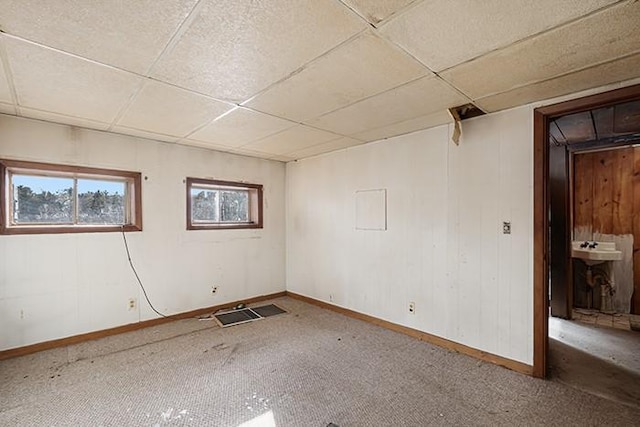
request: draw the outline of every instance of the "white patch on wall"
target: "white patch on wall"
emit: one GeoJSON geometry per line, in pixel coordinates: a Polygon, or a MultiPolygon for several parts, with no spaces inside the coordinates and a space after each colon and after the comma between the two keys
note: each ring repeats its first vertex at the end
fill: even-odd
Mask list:
{"type": "Polygon", "coordinates": [[[383,231],[387,229],[387,205],[386,189],[374,189],[372,190],[360,190],[355,192],[356,216],[356,230],[379,230],[383,231]]]}
{"type": "Polygon", "coordinates": [[[622,251],[622,260],[613,262],[612,267],[612,271],[615,278],[615,287],[616,291],[613,297],[613,307],[616,313],[622,313],[627,314],[631,312],[632,299],[634,288],[633,257],[633,250],[634,238],[633,234],[621,235],[602,234],[597,232],[592,232],[591,226],[586,227],[582,226],[574,228],[574,235],[573,239],[577,241],[592,241],[615,242],[617,250],[622,251]]]}
{"type": "Polygon", "coordinates": [[[633,255],[633,247],[634,237],[632,234],[622,235],[614,235],[594,233],[594,240],[606,242],[615,242],[617,250],[622,251],[622,260],[612,262],[612,271],[615,278],[615,293],[613,296],[613,309],[618,313],[623,313],[627,314],[631,312],[632,299],[634,288],[633,255]]]}

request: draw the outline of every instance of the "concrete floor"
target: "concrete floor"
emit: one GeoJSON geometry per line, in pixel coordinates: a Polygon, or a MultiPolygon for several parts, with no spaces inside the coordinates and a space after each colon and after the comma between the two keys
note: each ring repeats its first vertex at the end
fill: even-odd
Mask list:
{"type": "Polygon", "coordinates": [[[550,317],[549,322],[549,362],[551,379],[592,394],[626,404],[640,409],[640,332],[628,331],[550,317]]]}

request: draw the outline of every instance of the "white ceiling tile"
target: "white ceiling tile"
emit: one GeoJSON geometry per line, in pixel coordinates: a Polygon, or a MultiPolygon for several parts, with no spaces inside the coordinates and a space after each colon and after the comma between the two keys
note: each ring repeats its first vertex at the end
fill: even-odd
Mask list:
{"type": "Polygon", "coordinates": [[[212,120],[233,108],[233,105],[217,101],[208,97],[162,83],[154,81],[147,81],[140,92],[118,122],[118,125],[167,135],[183,137],[198,127],[212,120]]]}
{"type": "Polygon", "coordinates": [[[275,0],[267,2],[257,2],[250,0],[240,0],[224,2],[213,0],[205,0],[199,15],[173,49],[162,57],[152,73],[157,78],[222,99],[232,100],[236,102],[244,101],[269,85],[285,77],[306,63],[366,28],[366,23],[337,1],[316,1],[304,2],[285,0],[275,0]]]}
{"type": "Polygon", "coordinates": [[[316,61],[308,65],[305,69],[282,82],[275,85],[246,104],[252,108],[301,122],[345,106],[364,98],[387,90],[430,73],[426,68],[402,51],[371,33],[368,32],[343,45],[316,61]]]}
{"type": "Polygon", "coordinates": [[[354,10],[372,24],[377,24],[391,16],[405,7],[415,2],[417,0],[340,0],[354,10]]]}
{"type": "Polygon", "coordinates": [[[112,132],[117,133],[143,138],[150,139],[163,142],[171,142],[169,143],[177,142],[180,138],[175,136],[150,132],[138,129],[121,126],[114,126],[109,130],[112,132]]]}
{"type": "Polygon", "coordinates": [[[519,88],[506,92],[477,100],[476,104],[484,110],[489,112],[493,112],[541,100],[548,99],[567,94],[574,93],[587,89],[640,77],[640,54],[593,67],[574,73],[542,82],[519,88]]]}
{"type": "Polygon", "coordinates": [[[580,20],[568,25],[503,49],[445,71],[440,75],[473,99],[477,99],[578,70],[640,51],[640,2],[625,2],[614,7],[580,20]]]}
{"type": "Polygon", "coordinates": [[[293,151],[285,154],[285,156],[291,159],[299,159],[342,149],[363,144],[363,142],[359,140],[347,137],[343,137],[338,139],[299,150],[293,151]]]}
{"type": "Polygon", "coordinates": [[[141,78],[131,74],[18,40],[7,38],[5,42],[20,106],[59,113],[63,115],[104,122],[111,122],[133,93],[141,82],[141,78]]]}
{"type": "Polygon", "coordinates": [[[0,102],[0,113],[5,114],[16,115],[16,110],[14,105],[8,103],[0,102]]]}
{"type": "Polygon", "coordinates": [[[81,127],[102,130],[107,130],[109,127],[109,123],[102,122],[71,116],[45,111],[25,107],[21,107],[19,115],[25,117],[56,123],[66,124],[81,127]]]}
{"type": "Polygon", "coordinates": [[[236,147],[276,133],[296,125],[295,123],[265,114],[240,107],[238,107],[207,125],[201,129],[188,136],[189,139],[207,142],[227,146],[236,147]]]}
{"type": "Polygon", "coordinates": [[[338,135],[302,125],[296,126],[246,145],[240,148],[265,153],[279,155],[284,154],[340,138],[340,135],[338,135]]]}
{"type": "Polygon", "coordinates": [[[539,0],[535,1],[525,0],[435,0],[421,3],[383,25],[381,31],[433,70],[440,71],[532,35],[581,16],[614,2],[616,0],[539,0]]]}
{"type": "Polygon", "coordinates": [[[318,119],[310,121],[310,125],[344,135],[354,135],[445,110],[448,108],[468,103],[470,101],[437,77],[426,77],[364,100],[323,116],[318,119]]]}
{"type": "Polygon", "coordinates": [[[197,0],[147,0],[125,1],[93,0],[89,2],[80,2],[73,0],[44,1],[40,0],[3,0],[0,9],[0,21],[4,32],[15,35],[88,58],[143,74],[161,52],[181,23],[187,17],[197,0]]]}
{"type": "Polygon", "coordinates": [[[449,123],[453,121],[447,110],[442,110],[435,113],[422,116],[383,127],[370,130],[353,135],[353,137],[363,141],[370,142],[397,136],[449,123]]]}

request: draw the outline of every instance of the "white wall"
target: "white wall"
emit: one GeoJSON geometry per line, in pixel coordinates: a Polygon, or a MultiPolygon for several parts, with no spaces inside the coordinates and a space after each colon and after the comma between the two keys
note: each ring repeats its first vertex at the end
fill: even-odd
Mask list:
{"type": "MultiPolygon", "coordinates": [[[[285,290],[285,214],[284,210],[285,166],[281,163],[107,133],[0,115],[0,157],[6,158],[138,171],[149,179],[142,182],[143,212],[143,232],[127,233],[133,260],[153,303],[161,312],[171,314],[285,290]],[[186,231],[185,183],[186,176],[245,181],[264,185],[264,230],[186,231]],[[216,296],[210,293],[212,285],[220,287],[216,296]]],[[[0,236],[0,350],[107,328],[157,317],[146,304],[128,264],[120,233],[84,233],[82,234],[0,236]],[[131,296],[137,299],[137,310],[128,310],[128,300],[131,296]]]]}
{"type": "Polygon", "coordinates": [[[533,362],[533,217],[533,107],[529,106],[465,121],[459,147],[449,141],[450,127],[444,126],[287,164],[287,290],[308,296],[433,334],[472,347],[528,364],[533,362]],[[355,230],[355,191],[387,188],[388,209],[388,231],[355,230]],[[502,221],[512,221],[512,235],[502,235],[502,221]],[[409,301],[416,303],[416,314],[408,314],[409,301]]]}

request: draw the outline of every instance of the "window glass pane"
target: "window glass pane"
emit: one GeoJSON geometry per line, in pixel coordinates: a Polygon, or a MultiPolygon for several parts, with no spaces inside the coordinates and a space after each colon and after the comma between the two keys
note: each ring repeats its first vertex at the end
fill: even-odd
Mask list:
{"type": "Polygon", "coordinates": [[[191,190],[191,213],[193,222],[220,222],[219,207],[219,190],[209,190],[193,188],[191,190]]]}
{"type": "Polygon", "coordinates": [[[221,210],[220,214],[222,222],[249,222],[249,212],[248,208],[249,202],[249,195],[248,191],[221,191],[221,210]]]}
{"type": "Polygon", "coordinates": [[[122,181],[114,181],[87,179],[78,179],[77,183],[78,201],[78,224],[98,224],[102,225],[125,224],[125,202],[126,182],[122,181]]]}
{"type": "Polygon", "coordinates": [[[69,223],[73,221],[73,205],[72,201],[73,187],[73,179],[69,178],[12,174],[13,206],[13,221],[18,224],[41,223],[69,223]]]}

